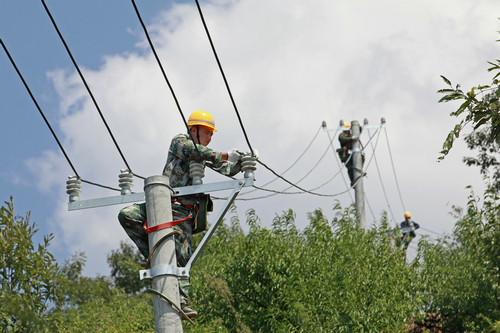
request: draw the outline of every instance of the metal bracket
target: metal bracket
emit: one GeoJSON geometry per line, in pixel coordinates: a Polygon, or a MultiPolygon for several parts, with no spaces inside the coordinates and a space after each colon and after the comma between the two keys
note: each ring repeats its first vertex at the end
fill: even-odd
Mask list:
{"type": "MultiPolygon", "coordinates": [[[[190,269],[214,233],[216,229],[223,219],[228,210],[243,187],[253,185],[253,178],[245,178],[245,180],[239,180],[231,181],[233,191],[224,204],[219,213],[215,221],[206,233],[185,267],[177,267],[170,265],[159,265],[147,270],[140,270],[140,279],[152,279],[157,276],[164,275],[173,275],[178,277],[187,279],[190,275],[190,269]]],[[[189,186],[192,187],[202,187],[206,185],[189,186]]]]}
{"type": "Polygon", "coordinates": [[[152,268],[144,270],[140,270],[140,280],[149,280],[162,275],[172,275],[176,276],[180,278],[189,278],[189,270],[184,267],[177,267],[170,265],[158,265],[152,268]]]}
{"type": "MultiPolygon", "coordinates": [[[[99,207],[120,204],[138,202],[146,200],[144,192],[136,193],[116,196],[84,200],[79,200],[68,203],[68,209],[69,211],[99,207]]],[[[240,182],[244,183],[243,187],[252,186],[254,182],[253,178],[244,178],[244,180],[233,180],[214,183],[195,185],[183,187],[173,188],[173,197],[188,195],[199,193],[209,192],[233,189],[236,183],[240,182]]]]}

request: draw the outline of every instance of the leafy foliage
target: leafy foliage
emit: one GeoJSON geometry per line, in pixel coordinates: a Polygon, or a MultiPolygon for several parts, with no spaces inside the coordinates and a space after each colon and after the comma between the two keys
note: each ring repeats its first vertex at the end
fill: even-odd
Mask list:
{"type": "Polygon", "coordinates": [[[111,276],[116,287],[122,289],[127,294],[135,294],[145,289],[150,283],[144,280],[139,280],[139,271],[141,268],[140,263],[143,257],[137,248],[130,242],[121,241],[120,244],[120,249],[111,251],[107,258],[107,261],[111,269],[111,276]]]}
{"type": "Polygon", "coordinates": [[[15,216],[12,196],[0,210],[0,331],[5,332],[41,332],[53,330],[53,317],[47,311],[51,302],[56,302],[63,296],[57,286],[63,278],[62,274],[52,255],[47,250],[49,243],[53,239],[52,235],[44,236],[43,244],[39,244],[36,249],[32,239],[38,230],[35,223],[30,224],[30,212],[25,217],[15,216]]]}
{"type": "Polygon", "coordinates": [[[460,85],[453,86],[450,80],[441,75],[448,88],[439,90],[438,93],[446,94],[438,102],[447,102],[461,99],[462,103],[458,109],[449,115],[457,117],[465,113],[465,116],[454,128],[448,135],[443,145],[443,149],[440,153],[439,159],[443,159],[448,154],[452,147],[455,139],[459,137],[461,131],[465,125],[471,123],[474,131],[485,125],[489,128],[487,132],[496,143],[500,142],[500,87],[498,78],[500,75],[500,59],[493,62],[488,62],[491,66],[487,72],[496,72],[490,84],[472,87],[470,91],[465,93],[460,89],[460,85]]]}
{"type": "Polygon", "coordinates": [[[408,317],[420,317],[419,310],[424,300],[419,294],[418,273],[414,265],[407,265],[402,251],[391,251],[385,214],[380,228],[372,230],[366,234],[358,229],[353,210],[337,208],[337,217],[330,224],[319,209],[309,215],[310,225],[303,231],[297,230],[294,213],[290,210],[275,218],[270,229],[262,227],[253,209],[247,212],[247,222],[251,228],[247,236],[243,234],[236,219],[232,219],[232,225],[222,227],[207,249],[208,254],[199,262],[192,273],[192,287],[193,301],[202,315],[197,323],[202,327],[194,330],[187,326],[188,332],[217,327],[215,331],[226,332],[321,332],[402,331],[408,317]]]}
{"type": "Polygon", "coordinates": [[[92,300],[82,304],[78,307],[69,308],[64,311],[62,318],[63,326],[62,324],[57,332],[66,333],[85,333],[89,332],[102,333],[118,333],[141,332],[155,332],[153,307],[152,302],[152,296],[147,294],[143,294],[128,296],[115,289],[112,297],[107,301],[102,298],[92,300]]]}

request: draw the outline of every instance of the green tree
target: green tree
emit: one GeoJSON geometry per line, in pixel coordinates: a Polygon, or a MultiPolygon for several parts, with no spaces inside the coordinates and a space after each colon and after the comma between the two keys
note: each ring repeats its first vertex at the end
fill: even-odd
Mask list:
{"type": "Polygon", "coordinates": [[[484,133],[491,137],[489,140],[493,140],[498,144],[500,141],[500,89],[498,77],[500,74],[500,59],[493,62],[488,62],[491,66],[487,71],[496,73],[493,77],[491,83],[472,87],[468,92],[464,93],[459,84],[453,86],[450,80],[443,76],[441,76],[448,87],[437,92],[445,94],[438,102],[448,102],[458,100],[462,102],[458,109],[449,115],[457,117],[464,116],[462,120],[458,123],[448,135],[444,143],[439,159],[443,159],[450,151],[456,138],[458,138],[462,130],[467,124],[471,124],[474,132],[484,126],[488,128],[484,133]]]}
{"type": "Polygon", "coordinates": [[[43,243],[36,248],[32,238],[37,233],[36,224],[30,222],[30,212],[24,217],[16,216],[14,211],[13,198],[0,209],[0,330],[4,332],[41,332],[53,330],[56,322],[54,317],[49,310],[51,302],[58,302],[62,296],[61,291],[58,287],[64,278],[54,258],[47,249],[53,237],[51,233],[44,237],[43,243]]]}
{"type": "Polygon", "coordinates": [[[144,289],[152,283],[139,279],[139,271],[141,268],[140,263],[143,259],[143,256],[135,246],[129,242],[121,241],[120,244],[120,249],[112,250],[108,256],[107,261],[111,269],[111,276],[114,282],[115,286],[123,290],[127,294],[134,294],[144,290],[144,289]]]}
{"type": "Polygon", "coordinates": [[[220,332],[322,332],[403,331],[409,317],[420,319],[425,299],[419,279],[419,262],[406,263],[403,251],[391,251],[386,215],[382,216],[380,226],[371,230],[366,234],[357,228],[356,215],[352,207],[342,210],[338,205],[336,217],[330,224],[319,209],[309,214],[309,226],[302,231],[295,226],[295,214],[290,210],[275,218],[271,228],[262,227],[253,209],[247,212],[247,219],[250,229],[247,235],[242,232],[237,219],[231,218],[231,226],[222,225],[207,248],[207,254],[198,261],[192,272],[192,293],[193,305],[201,312],[196,327],[184,326],[187,332],[215,331],[220,332]]]}
{"type": "Polygon", "coordinates": [[[82,274],[86,261],[85,253],[81,252],[82,253],[75,253],[70,260],[66,260],[60,271],[65,275],[66,279],[61,280],[59,287],[64,295],[64,298],[56,303],[59,308],[70,307],[77,307],[94,300],[102,300],[106,302],[110,300],[114,294],[112,281],[109,277],[103,276],[98,276],[94,278],[83,276],[82,274]]]}

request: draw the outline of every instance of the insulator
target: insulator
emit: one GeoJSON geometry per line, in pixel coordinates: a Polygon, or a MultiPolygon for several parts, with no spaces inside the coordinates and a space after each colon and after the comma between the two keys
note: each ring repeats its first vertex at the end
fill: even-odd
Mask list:
{"type": "Polygon", "coordinates": [[[133,186],[133,174],[127,169],[122,169],[120,170],[121,174],[119,176],[119,186],[121,189],[121,195],[123,195],[132,194],[131,189],[133,186]]]}
{"type": "Polygon", "coordinates": [[[76,176],[68,176],[67,187],[67,194],[69,194],[69,202],[74,202],[79,200],[80,199],[79,195],[82,191],[81,190],[81,180],[76,176]]]}
{"type": "Polygon", "coordinates": [[[322,128],[326,129],[327,128],[327,124],[326,121],[322,121],[322,128]]]}
{"type": "Polygon", "coordinates": [[[190,177],[193,179],[192,184],[194,185],[198,185],[203,184],[202,179],[204,176],[204,170],[205,166],[201,163],[191,162],[190,167],[190,177]]]}
{"type": "Polygon", "coordinates": [[[341,127],[344,127],[344,122],[342,118],[339,123],[340,128],[341,127]]]}
{"type": "Polygon", "coordinates": [[[384,117],[382,117],[381,120],[381,124],[384,125],[386,124],[386,121],[384,117]]]}
{"type": "Polygon", "coordinates": [[[368,119],[366,117],[364,120],[364,124],[366,127],[369,123],[368,119]]]}
{"type": "Polygon", "coordinates": [[[244,173],[244,178],[251,178],[255,179],[254,171],[256,170],[256,166],[255,157],[254,157],[250,155],[246,155],[241,158],[241,165],[242,165],[241,169],[244,173]]]}

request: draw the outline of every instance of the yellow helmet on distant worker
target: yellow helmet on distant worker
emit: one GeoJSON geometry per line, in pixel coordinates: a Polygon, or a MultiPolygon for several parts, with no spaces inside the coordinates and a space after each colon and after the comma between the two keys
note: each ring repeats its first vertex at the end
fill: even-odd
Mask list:
{"type": "Polygon", "coordinates": [[[409,213],[408,211],[404,213],[404,217],[407,218],[411,218],[411,216],[410,211],[409,213]]]}
{"type": "Polygon", "coordinates": [[[190,116],[188,122],[188,126],[200,125],[205,126],[211,128],[214,132],[218,131],[215,128],[215,123],[213,117],[210,113],[203,111],[194,111],[190,116]]]}
{"type": "Polygon", "coordinates": [[[350,124],[347,122],[345,122],[343,123],[344,131],[346,131],[350,130],[350,124]]]}

